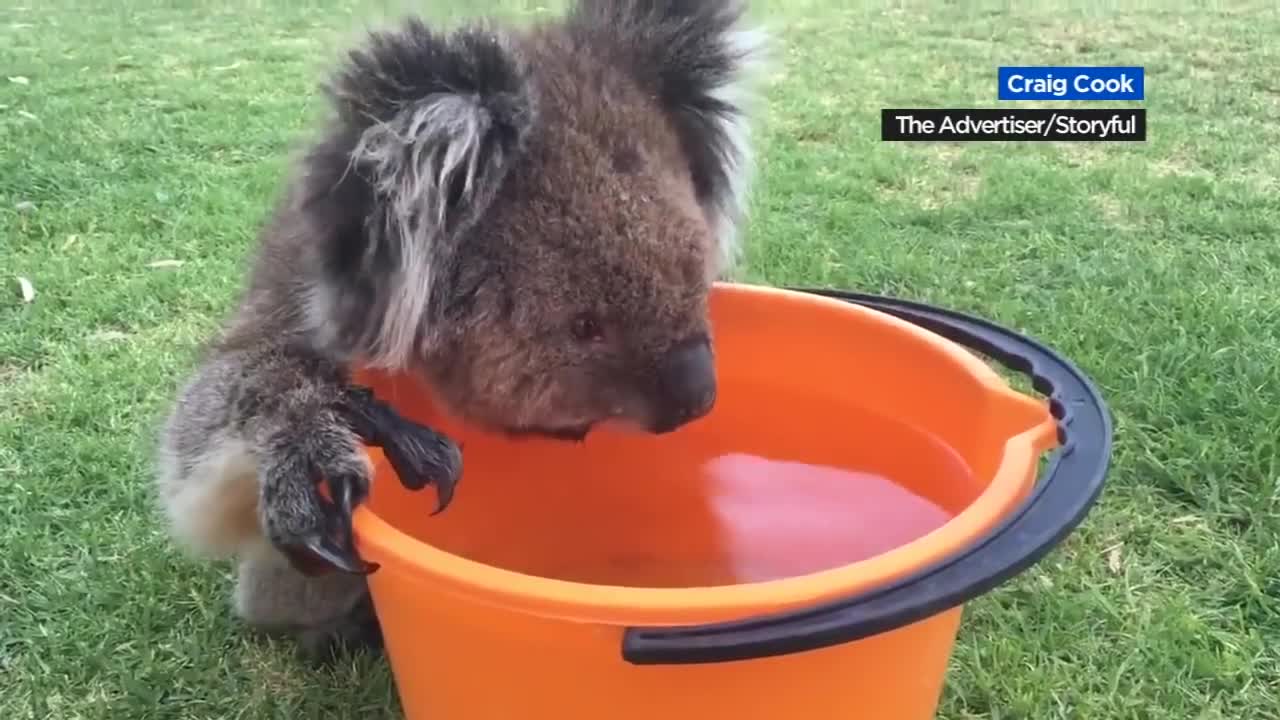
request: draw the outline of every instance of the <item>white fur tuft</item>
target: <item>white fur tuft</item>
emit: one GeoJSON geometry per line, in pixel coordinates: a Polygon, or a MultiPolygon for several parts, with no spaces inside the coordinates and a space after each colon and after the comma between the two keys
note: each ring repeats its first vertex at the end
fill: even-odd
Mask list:
{"type": "Polygon", "coordinates": [[[755,28],[747,29],[735,28],[724,35],[721,40],[730,55],[739,61],[738,72],[726,82],[710,90],[710,96],[737,109],[740,113],[727,117],[716,117],[731,152],[726,154],[728,186],[716,203],[720,208],[716,230],[719,244],[720,273],[728,272],[740,261],[742,253],[741,227],[747,213],[747,198],[754,175],[754,159],[751,149],[750,124],[747,116],[757,98],[752,89],[753,82],[763,73],[769,36],[763,29],[755,28]]]}
{"type": "Polygon", "coordinates": [[[390,280],[389,301],[368,363],[376,367],[401,368],[408,362],[429,301],[433,271],[433,248],[448,225],[449,192],[460,178],[463,188],[458,201],[466,204],[475,194],[481,145],[492,124],[492,118],[475,96],[444,94],[427,97],[388,122],[375,124],[364,133],[352,153],[352,162],[370,167],[373,190],[388,202],[383,231],[394,237],[401,258],[390,280]]]}

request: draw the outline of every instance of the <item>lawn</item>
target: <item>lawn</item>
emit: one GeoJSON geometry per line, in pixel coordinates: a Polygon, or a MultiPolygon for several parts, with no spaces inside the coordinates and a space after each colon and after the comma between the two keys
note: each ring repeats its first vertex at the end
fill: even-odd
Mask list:
{"type": "MultiPolygon", "coordinates": [[[[1110,401],[1116,422],[1114,466],[1108,489],[1085,524],[1041,564],[969,606],[940,716],[945,719],[1280,718],[1280,312],[1280,76],[1280,15],[1271,3],[1154,3],[1129,11],[1051,3],[1012,12],[979,2],[884,4],[775,0],[756,4],[756,13],[778,36],[759,138],[760,182],[753,198],[747,280],[773,284],[827,285],[900,295],[979,313],[1051,343],[1089,371],[1110,401]],[[894,106],[994,106],[998,64],[1139,64],[1147,68],[1148,143],[886,144],[879,140],[879,109],[894,106]]],[[[151,505],[150,451],[155,424],[199,341],[214,328],[238,289],[242,264],[295,141],[317,115],[315,82],[362,20],[386,8],[340,2],[15,0],[0,7],[0,571],[0,718],[171,718],[398,717],[389,672],[383,663],[362,657],[320,674],[296,664],[289,648],[249,638],[228,612],[227,573],[183,558],[163,534],[151,505]],[[36,296],[24,302],[15,276],[29,278],[36,296]]]]}

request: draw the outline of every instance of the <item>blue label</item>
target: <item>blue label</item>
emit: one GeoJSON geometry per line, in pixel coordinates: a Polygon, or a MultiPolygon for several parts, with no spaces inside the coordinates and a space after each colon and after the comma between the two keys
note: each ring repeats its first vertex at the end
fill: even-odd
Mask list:
{"type": "Polygon", "coordinates": [[[1144,99],[1144,68],[1136,66],[1072,67],[1068,66],[1045,66],[1005,67],[998,67],[998,100],[1072,100],[1135,101],[1144,99]]]}

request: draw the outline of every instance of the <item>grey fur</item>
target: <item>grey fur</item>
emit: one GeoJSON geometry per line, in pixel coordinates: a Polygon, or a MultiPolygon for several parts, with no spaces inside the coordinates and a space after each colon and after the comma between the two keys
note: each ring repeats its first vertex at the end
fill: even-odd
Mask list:
{"type": "Polygon", "coordinates": [[[353,50],[326,88],[336,115],[299,163],[261,238],[241,302],[178,391],[158,447],[158,496],[173,535],[195,555],[237,562],[234,610],[252,626],[293,633],[312,651],[339,641],[377,642],[376,621],[349,539],[350,509],[368,493],[371,472],[362,444],[383,445],[407,487],[434,484],[445,506],[461,471],[461,453],[451,440],[397,416],[349,380],[353,363],[422,374],[453,413],[494,430],[574,440],[604,419],[621,419],[665,433],[708,412],[715,396],[706,310],[708,283],[736,259],[751,161],[741,80],[757,48],[738,26],[742,9],[735,0],[585,0],[561,21],[523,30],[465,27],[444,35],[411,18],[353,50]],[[307,551],[351,572],[308,575],[307,551]],[[336,503],[322,500],[317,484],[323,476],[336,503]]]}
{"type": "Polygon", "coordinates": [[[424,322],[431,295],[433,268],[431,250],[439,246],[450,225],[450,187],[461,187],[453,203],[477,210],[489,201],[504,160],[501,147],[492,162],[496,169],[486,175],[483,186],[478,181],[484,139],[492,130],[493,118],[473,97],[440,92],[404,109],[389,121],[372,124],[363,134],[351,154],[352,167],[366,166],[375,194],[388,199],[381,232],[397,239],[402,255],[391,279],[393,290],[374,345],[378,350],[366,360],[373,367],[404,369],[414,351],[415,339],[424,322]]]}

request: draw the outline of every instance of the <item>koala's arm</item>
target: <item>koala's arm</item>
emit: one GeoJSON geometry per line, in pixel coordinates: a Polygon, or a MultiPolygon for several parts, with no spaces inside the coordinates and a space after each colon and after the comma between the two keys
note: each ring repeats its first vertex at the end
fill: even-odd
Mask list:
{"type": "Polygon", "coordinates": [[[347,572],[367,572],[371,568],[357,558],[351,541],[350,512],[367,494],[372,473],[361,443],[381,446],[406,485],[417,488],[434,481],[441,506],[448,503],[461,466],[460,452],[449,440],[422,426],[407,421],[373,398],[368,390],[352,386],[343,365],[299,343],[262,336],[258,340],[214,349],[182,388],[162,434],[160,485],[163,504],[176,534],[201,554],[226,556],[246,551],[264,539],[290,557],[300,569],[314,570],[316,558],[347,572]],[[319,494],[319,482],[328,484],[330,500],[319,494]]]}

